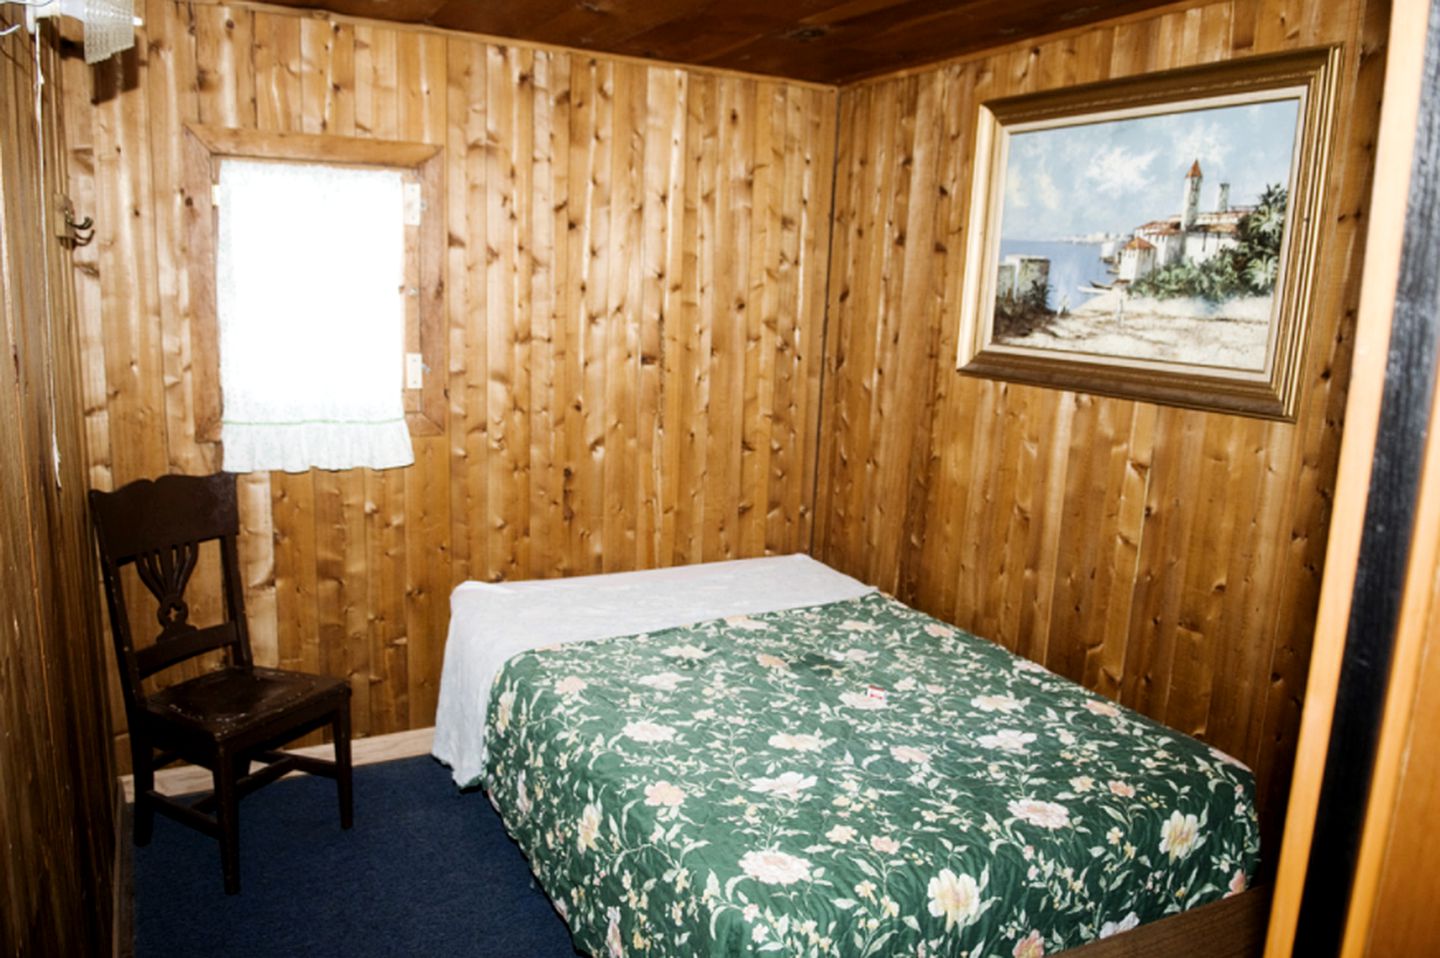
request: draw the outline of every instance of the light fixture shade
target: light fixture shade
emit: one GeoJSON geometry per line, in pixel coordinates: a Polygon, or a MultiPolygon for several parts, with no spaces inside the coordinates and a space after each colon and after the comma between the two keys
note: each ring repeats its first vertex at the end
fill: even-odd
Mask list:
{"type": "Polygon", "coordinates": [[[116,53],[133,47],[135,39],[133,0],[84,0],[84,57],[87,64],[96,64],[116,53]]]}

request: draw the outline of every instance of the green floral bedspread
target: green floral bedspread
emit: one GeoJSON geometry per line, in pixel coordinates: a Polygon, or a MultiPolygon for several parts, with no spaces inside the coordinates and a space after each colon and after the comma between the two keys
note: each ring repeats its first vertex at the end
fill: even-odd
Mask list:
{"type": "Polygon", "coordinates": [[[1258,858],[1252,775],[1229,757],[881,594],[840,603],[522,653],[498,675],[488,718],[487,786],[508,828],[571,928],[577,947],[594,955],[894,955],[1035,958],[1243,890],[1258,858]]]}

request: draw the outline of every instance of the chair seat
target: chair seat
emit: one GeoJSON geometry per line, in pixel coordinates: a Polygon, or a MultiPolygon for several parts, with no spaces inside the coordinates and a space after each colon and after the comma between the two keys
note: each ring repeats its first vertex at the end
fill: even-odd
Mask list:
{"type": "Polygon", "coordinates": [[[145,709],[159,719],[182,722],[219,737],[225,737],[266,723],[305,702],[343,695],[349,690],[346,683],[333,677],[274,669],[226,667],[174,685],[147,696],[145,709]]]}

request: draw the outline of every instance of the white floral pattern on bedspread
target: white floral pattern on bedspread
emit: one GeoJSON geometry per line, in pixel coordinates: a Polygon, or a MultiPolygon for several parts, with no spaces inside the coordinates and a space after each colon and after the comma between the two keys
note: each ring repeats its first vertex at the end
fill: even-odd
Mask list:
{"type": "Polygon", "coordinates": [[[1230,757],[1084,690],[1044,669],[876,593],[856,600],[522,653],[505,664],[490,703],[487,784],[503,819],[569,924],[578,947],[595,955],[905,955],[1035,958],[1241,891],[1258,860],[1252,775],[1230,757]]]}

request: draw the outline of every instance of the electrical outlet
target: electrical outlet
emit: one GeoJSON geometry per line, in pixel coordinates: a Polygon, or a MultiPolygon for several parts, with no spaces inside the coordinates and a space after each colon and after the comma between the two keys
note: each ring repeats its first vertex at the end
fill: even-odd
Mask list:
{"type": "Polygon", "coordinates": [[[422,353],[406,353],[406,361],[405,365],[406,373],[405,377],[407,389],[421,389],[423,385],[423,378],[425,368],[422,353]]]}

